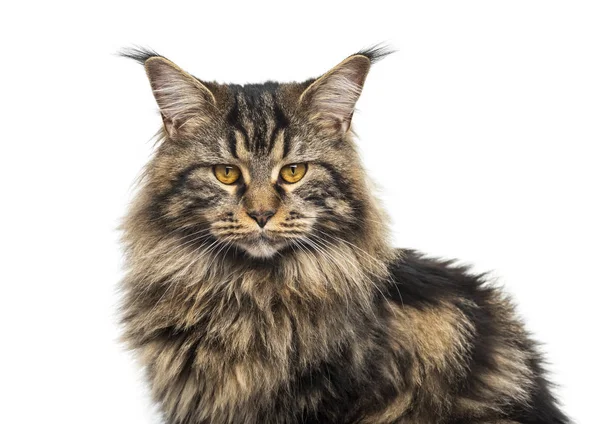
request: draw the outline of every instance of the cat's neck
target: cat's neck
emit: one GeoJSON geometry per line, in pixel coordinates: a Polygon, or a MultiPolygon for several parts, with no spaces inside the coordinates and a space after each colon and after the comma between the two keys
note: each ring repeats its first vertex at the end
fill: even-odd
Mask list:
{"type": "Polygon", "coordinates": [[[223,342],[238,341],[230,346],[229,352],[242,354],[261,340],[268,345],[285,328],[295,327],[297,335],[311,338],[320,333],[324,338],[323,343],[336,343],[336,337],[347,337],[356,321],[374,315],[374,300],[385,284],[387,277],[388,250],[375,251],[369,246],[341,240],[328,244],[299,246],[270,261],[258,261],[242,256],[241,252],[230,252],[211,255],[193,246],[166,242],[162,239],[147,239],[130,246],[129,255],[136,256],[127,262],[132,265],[126,278],[127,308],[138,310],[139,327],[156,326],[145,330],[151,333],[167,326],[181,332],[201,324],[223,342]]]}
{"type": "Polygon", "coordinates": [[[282,254],[268,260],[254,259],[239,251],[220,249],[183,243],[175,238],[169,242],[161,239],[139,239],[129,247],[130,267],[127,280],[142,287],[169,286],[172,293],[195,291],[201,294],[205,291],[225,293],[231,296],[246,296],[258,305],[271,302],[277,297],[297,296],[307,302],[334,302],[342,299],[354,299],[359,303],[364,303],[371,297],[375,282],[385,278],[391,250],[377,246],[378,250],[371,247],[343,240],[312,242],[294,246],[282,254]]]}

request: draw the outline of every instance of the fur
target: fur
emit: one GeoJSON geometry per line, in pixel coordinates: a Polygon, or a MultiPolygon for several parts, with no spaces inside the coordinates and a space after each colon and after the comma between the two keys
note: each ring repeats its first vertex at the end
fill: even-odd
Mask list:
{"type": "Polygon", "coordinates": [[[354,54],[320,77],[300,83],[231,85],[200,81],[153,51],[131,50],[124,54],[144,64],[163,119],[160,144],[141,178],[139,190],[122,227],[127,273],[122,285],[123,340],[136,354],[144,368],[154,397],[168,424],[301,423],[495,423],[563,424],[569,421],[557,408],[536,346],[516,316],[510,299],[483,277],[451,262],[430,259],[415,251],[394,249],[388,241],[386,216],[377,203],[358,156],[350,128],[352,114],[372,62],[389,52],[377,47],[354,54]],[[210,170],[219,163],[240,167],[241,179],[230,186],[219,183],[210,170]],[[299,183],[287,184],[278,177],[279,168],[290,163],[307,163],[307,173],[299,183]],[[259,229],[248,213],[252,210],[275,211],[267,226],[259,229]]]}

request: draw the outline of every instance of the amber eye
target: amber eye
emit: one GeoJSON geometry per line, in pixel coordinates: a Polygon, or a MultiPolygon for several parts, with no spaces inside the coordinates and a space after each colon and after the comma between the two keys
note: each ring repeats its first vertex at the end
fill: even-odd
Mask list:
{"type": "Polygon", "coordinates": [[[301,180],[305,174],[307,169],[307,164],[291,164],[283,167],[280,171],[280,175],[283,180],[288,183],[295,183],[301,180]]]}
{"type": "Polygon", "coordinates": [[[240,169],[233,165],[216,165],[213,170],[216,177],[221,183],[226,184],[232,184],[236,182],[239,178],[241,174],[240,169]]]}

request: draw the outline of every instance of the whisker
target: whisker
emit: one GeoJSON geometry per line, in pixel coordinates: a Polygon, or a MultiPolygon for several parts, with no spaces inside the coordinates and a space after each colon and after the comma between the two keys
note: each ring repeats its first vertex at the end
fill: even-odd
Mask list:
{"type": "MultiPolygon", "coordinates": [[[[383,299],[387,302],[391,310],[391,305],[381,289],[372,279],[364,274],[365,271],[378,279],[378,281],[382,277],[369,270],[360,269],[352,262],[347,262],[354,267],[356,271],[363,275],[363,279],[371,284],[381,295],[383,299]]],[[[317,237],[322,243],[328,243],[326,244],[334,248],[337,247],[330,242],[329,242],[315,235],[313,236],[317,237]]],[[[354,245],[353,245],[356,249],[363,250],[354,245]]],[[[372,256],[371,258],[375,259],[372,256]]]]}

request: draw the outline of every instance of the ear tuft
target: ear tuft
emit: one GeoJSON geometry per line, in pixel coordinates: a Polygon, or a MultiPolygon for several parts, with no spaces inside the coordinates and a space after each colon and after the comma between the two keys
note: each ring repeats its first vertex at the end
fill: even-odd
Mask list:
{"type": "Polygon", "coordinates": [[[361,55],[366,57],[370,60],[371,64],[375,63],[379,61],[389,55],[396,52],[388,46],[384,44],[377,44],[367,48],[363,49],[354,55],[361,55]]]}
{"type": "Polygon", "coordinates": [[[134,60],[143,66],[147,60],[153,57],[164,57],[151,49],[137,46],[135,47],[125,48],[119,51],[118,54],[119,56],[127,58],[134,60]]]}

